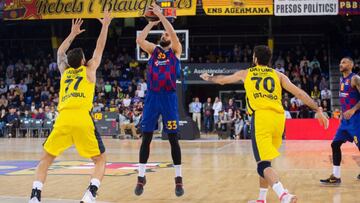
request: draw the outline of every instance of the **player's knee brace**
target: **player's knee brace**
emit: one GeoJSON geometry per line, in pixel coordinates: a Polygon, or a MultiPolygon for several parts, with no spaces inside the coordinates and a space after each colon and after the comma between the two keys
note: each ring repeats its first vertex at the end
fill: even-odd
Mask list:
{"type": "Polygon", "coordinates": [[[341,150],[341,145],[345,142],[339,141],[333,141],[331,145],[332,149],[333,159],[333,165],[338,166],[340,166],[341,161],[342,157],[341,150]]]}
{"type": "Polygon", "coordinates": [[[271,162],[267,161],[261,161],[263,162],[259,162],[257,168],[257,170],[259,175],[264,178],[264,170],[269,167],[271,167],[271,162]]]}

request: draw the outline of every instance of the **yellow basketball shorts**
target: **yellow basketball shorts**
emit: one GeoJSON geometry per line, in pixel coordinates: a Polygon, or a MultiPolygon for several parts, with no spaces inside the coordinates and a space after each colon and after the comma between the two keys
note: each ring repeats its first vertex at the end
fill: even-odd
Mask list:
{"type": "Polygon", "coordinates": [[[253,151],[255,159],[257,162],[269,160],[270,161],[274,159],[280,155],[278,150],[282,143],[282,137],[284,132],[285,124],[285,117],[284,113],[279,113],[269,110],[258,110],[253,113],[252,117],[251,128],[251,132],[253,151]]]}
{"type": "Polygon", "coordinates": [[[95,157],[105,152],[105,148],[100,135],[97,131],[94,123],[89,112],[80,111],[72,110],[62,110],[59,115],[55,122],[54,127],[52,131],[47,139],[44,143],[44,150],[50,154],[54,156],[59,156],[63,151],[67,149],[74,144],[80,156],[87,158],[95,157]]]}

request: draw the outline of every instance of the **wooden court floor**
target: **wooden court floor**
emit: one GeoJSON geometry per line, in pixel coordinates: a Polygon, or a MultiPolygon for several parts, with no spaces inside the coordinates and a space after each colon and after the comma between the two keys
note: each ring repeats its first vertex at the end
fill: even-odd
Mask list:
{"type": "MultiPolygon", "coordinates": [[[[100,188],[98,202],[161,203],[245,203],[249,200],[256,198],[258,194],[258,177],[256,171],[256,165],[252,156],[251,143],[247,141],[181,141],[183,156],[183,171],[185,190],[185,195],[178,199],[174,193],[174,171],[171,167],[171,159],[169,145],[167,141],[154,140],[152,144],[150,160],[151,168],[147,175],[148,184],[146,185],[144,194],[140,197],[134,196],[133,191],[137,176],[135,169],[138,158],[139,140],[116,140],[108,138],[103,140],[107,149],[108,162],[107,173],[100,188]]],[[[281,180],[287,188],[298,196],[300,203],[335,203],[360,202],[360,182],[355,178],[360,171],[360,154],[353,144],[348,143],[343,146],[342,177],[343,184],[339,187],[324,187],[319,185],[319,179],[326,177],[331,173],[331,150],[329,141],[286,141],[281,148],[282,156],[272,164],[281,176],[281,180]]],[[[0,203],[26,202],[30,192],[33,179],[34,168],[41,153],[43,139],[0,139],[0,203]]],[[[51,169],[42,193],[44,202],[78,202],[88,184],[89,177],[92,167],[89,160],[83,159],[72,148],[56,159],[58,160],[51,169]]],[[[278,202],[273,191],[269,191],[268,203],[278,202]]]]}

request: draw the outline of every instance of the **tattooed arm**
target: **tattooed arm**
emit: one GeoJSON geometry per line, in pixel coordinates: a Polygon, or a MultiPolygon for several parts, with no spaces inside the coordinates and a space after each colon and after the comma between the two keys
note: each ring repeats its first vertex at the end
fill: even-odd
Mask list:
{"type": "Polygon", "coordinates": [[[83,20],[81,19],[73,19],[72,21],[72,25],[71,32],[67,38],[66,38],[58,49],[57,54],[57,62],[60,73],[62,74],[65,70],[68,65],[67,63],[67,59],[66,52],[69,48],[75,37],[85,31],[84,28],[82,31],[81,28],[80,28],[83,22],[83,20]]]}

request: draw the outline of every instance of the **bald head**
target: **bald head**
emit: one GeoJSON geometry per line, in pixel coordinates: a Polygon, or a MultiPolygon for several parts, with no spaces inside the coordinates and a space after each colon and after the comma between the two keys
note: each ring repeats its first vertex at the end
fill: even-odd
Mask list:
{"type": "Polygon", "coordinates": [[[346,72],[350,71],[351,72],[354,66],[354,62],[352,58],[348,57],[344,57],[341,61],[339,67],[340,65],[340,72],[346,72]]]}

